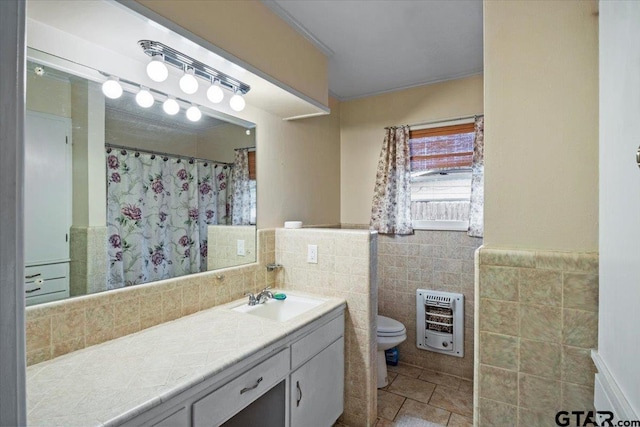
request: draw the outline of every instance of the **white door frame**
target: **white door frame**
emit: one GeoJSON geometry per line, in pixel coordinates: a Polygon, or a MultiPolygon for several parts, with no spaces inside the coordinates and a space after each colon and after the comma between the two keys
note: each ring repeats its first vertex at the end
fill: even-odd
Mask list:
{"type": "Polygon", "coordinates": [[[26,426],[26,395],[25,318],[23,235],[23,184],[25,93],[25,2],[21,0],[2,0],[0,4],[0,84],[0,342],[0,385],[0,426],[26,426]]]}

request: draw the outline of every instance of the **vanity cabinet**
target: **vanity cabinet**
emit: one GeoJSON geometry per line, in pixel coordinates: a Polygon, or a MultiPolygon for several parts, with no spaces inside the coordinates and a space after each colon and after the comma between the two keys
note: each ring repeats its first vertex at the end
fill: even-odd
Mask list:
{"type": "Polygon", "coordinates": [[[210,379],[198,384],[148,411],[124,423],[116,424],[125,426],[182,427],[230,427],[256,425],[263,427],[331,427],[343,411],[344,379],[344,309],[341,308],[313,322],[292,335],[269,347],[255,360],[240,361],[234,366],[210,379]]]}

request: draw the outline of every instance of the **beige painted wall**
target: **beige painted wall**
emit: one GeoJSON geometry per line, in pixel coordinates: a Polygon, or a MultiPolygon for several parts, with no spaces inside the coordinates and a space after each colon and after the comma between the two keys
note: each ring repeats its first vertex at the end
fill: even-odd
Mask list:
{"type": "Polygon", "coordinates": [[[377,164],[384,135],[384,127],[405,124],[413,124],[482,113],[483,109],[483,78],[481,74],[467,78],[449,81],[341,103],[340,107],[341,119],[340,133],[341,137],[341,219],[342,224],[368,224],[370,218],[371,200],[374,188],[377,164]]]}
{"type": "Polygon", "coordinates": [[[235,152],[233,149],[238,148],[255,147],[256,143],[255,133],[255,129],[250,129],[250,135],[246,134],[247,129],[231,124],[225,124],[213,127],[198,137],[197,156],[201,158],[211,159],[232,164],[235,160],[235,152]]]}
{"type": "Polygon", "coordinates": [[[226,51],[279,81],[299,91],[324,105],[328,105],[328,77],[327,58],[308,41],[260,2],[256,0],[246,1],[219,0],[215,1],[197,1],[189,0],[175,1],[153,0],[138,0],[139,3],[226,51]]]}
{"type": "Polygon", "coordinates": [[[72,153],[73,179],[73,222],[73,226],[106,226],[106,167],[104,154],[105,130],[105,107],[104,96],[98,83],[82,80],[75,80],[71,85],[72,133],[73,148],[72,153]]]}
{"type": "Polygon", "coordinates": [[[62,117],[71,118],[71,97],[70,82],[60,79],[53,78],[45,76],[38,76],[34,73],[28,71],[26,86],[26,109],[33,111],[50,114],[62,117]]]}
{"type": "Polygon", "coordinates": [[[485,163],[485,247],[500,247],[587,251],[598,251],[598,32],[597,3],[592,1],[516,2],[484,1],[485,163]]]}
{"type": "Polygon", "coordinates": [[[282,227],[285,220],[300,220],[306,225],[340,224],[340,165],[338,161],[340,154],[340,103],[330,97],[331,114],[317,117],[292,121],[284,121],[279,117],[265,111],[248,106],[241,114],[242,118],[256,123],[257,159],[257,200],[258,212],[257,225],[259,229],[282,227]]]}

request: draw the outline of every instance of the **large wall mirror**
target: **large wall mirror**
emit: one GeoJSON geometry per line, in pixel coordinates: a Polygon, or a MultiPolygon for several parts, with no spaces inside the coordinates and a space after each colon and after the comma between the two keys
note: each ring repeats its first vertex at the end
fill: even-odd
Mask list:
{"type": "Polygon", "coordinates": [[[126,91],[117,100],[105,97],[100,83],[68,71],[74,66],[65,67],[65,58],[51,56],[47,53],[30,48],[28,52],[27,77],[25,225],[26,288],[28,305],[109,290],[248,263],[256,261],[256,225],[255,127],[250,123],[233,124],[205,109],[197,122],[189,120],[182,109],[179,114],[168,115],[159,101],[146,108],[140,106],[135,93],[126,91]]]}

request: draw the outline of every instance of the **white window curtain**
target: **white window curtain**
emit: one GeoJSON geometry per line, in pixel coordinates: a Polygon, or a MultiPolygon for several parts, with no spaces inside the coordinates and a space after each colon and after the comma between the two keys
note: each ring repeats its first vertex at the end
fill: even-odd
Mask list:
{"type": "Polygon", "coordinates": [[[483,237],[484,227],[484,140],[484,116],[476,117],[475,126],[475,134],[472,170],[471,192],[469,218],[469,226],[468,235],[472,237],[483,237]]]}
{"type": "Polygon", "coordinates": [[[379,160],[373,199],[370,225],[371,229],[376,230],[382,234],[395,234],[404,235],[413,233],[411,217],[410,161],[409,136],[409,126],[404,126],[387,128],[379,160]]]}
{"type": "Polygon", "coordinates": [[[251,225],[251,220],[252,201],[251,192],[251,184],[249,174],[248,149],[236,149],[235,156],[235,160],[232,173],[233,197],[232,218],[232,225],[251,225]]]}

